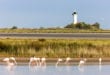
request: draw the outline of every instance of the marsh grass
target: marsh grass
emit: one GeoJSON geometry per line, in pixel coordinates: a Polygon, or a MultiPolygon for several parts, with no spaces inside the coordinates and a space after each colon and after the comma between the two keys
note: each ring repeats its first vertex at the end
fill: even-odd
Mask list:
{"type": "Polygon", "coordinates": [[[33,55],[40,57],[52,57],[50,58],[59,57],[72,57],[76,58],[81,57],[92,57],[90,58],[97,57],[110,57],[110,40],[103,40],[105,39],[98,40],[94,39],[90,40],[84,39],[0,39],[0,57],[8,56],[25,57],[29,57],[33,55]]]}

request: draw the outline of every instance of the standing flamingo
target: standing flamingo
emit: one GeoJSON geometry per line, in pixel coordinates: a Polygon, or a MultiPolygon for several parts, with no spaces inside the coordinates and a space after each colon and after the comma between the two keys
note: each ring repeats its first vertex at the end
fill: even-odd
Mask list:
{"type": "Polygon", "coordinates": [[[99,58],[99,64],[100,66],[102,62],[102,58],[99,58]]]}
{"type": "Polygon", "coordinates": [[[56,67],[62,60],[63,62],[63,59],[59,58],[56,63],[56,67]]]}
{"type": "Polygon", "coordinates": [[[41,66],[46,66],[46,58],[41,58],[41,66]]]}
{"type": "Polygon", "coordinates": [[[29,66],[39,66],[40,64],[40,58],[32,57],[30,59],[29,66]]]}
{"type": "Polygon", "coordinates": [[[34,56],[30,58],[29,65],[29,69],[32,71],[36,71],[40,65],[40,58],[37,58],[34,56]]]}
{"type": "Polygon", "coordinates": [[[99,70],[100,72],[102,68],[102,64],[101,66],[102,62],[102,58],[99,58],[99,70]]]}
{"type": "Polygon", "coordinates": [[[67,57],[65,63],[66,64],[68,64],[71,59],[70,57],[67,57]]]}
{"type": "Polygon", "coordinates": [[[79,63],[79,67],[85,64],[85,63],[87,59],[85,58],[86,59],[81,59],[79,63]]]}

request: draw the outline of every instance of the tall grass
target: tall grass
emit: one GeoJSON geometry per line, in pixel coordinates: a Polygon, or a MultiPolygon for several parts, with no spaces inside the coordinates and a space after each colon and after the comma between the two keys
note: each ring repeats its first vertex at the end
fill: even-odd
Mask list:
{"type": "Polygon", "coordinates": [[[100,39],[102,40],[95,40],[91,39],[93,40],[79,39],[81,40],[73,39],[68,40],[70,39],[0,39],[0,57],[8,56],[25,57],[29,57],[33,55],[40,57],[68,57],[66,56],[73,57],[92,57],[90,58],[95,57],[110,57],[110,40],[104,40],[100,39]]]}

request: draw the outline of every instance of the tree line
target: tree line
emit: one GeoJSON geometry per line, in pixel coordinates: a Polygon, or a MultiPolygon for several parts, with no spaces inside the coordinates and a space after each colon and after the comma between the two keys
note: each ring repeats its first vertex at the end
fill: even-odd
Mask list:
{"type": "Polygon", "coordinates": [[[76,24],[74,24],[72,23],[65,26],[64,28],[68,28],[79,29],[100,29],[100,24],[97,22],[93,24],[88,24],[84,22],[80,22],[76,24]]]}

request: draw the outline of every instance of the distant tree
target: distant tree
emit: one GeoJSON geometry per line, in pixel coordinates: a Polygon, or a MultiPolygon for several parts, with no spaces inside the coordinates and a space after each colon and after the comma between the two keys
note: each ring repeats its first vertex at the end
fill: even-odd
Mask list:
{"type": "Polygon", "coordinates": [[[73,23],[72,23],[70,24],[69,24],[63,28],[74,28],[75,27],[73,23]]]}
{"type": "Polygon", "coordinates": [[[46,29],[44,27],[40,27],[39,29],[46,29]]]}
{"type": "Polygon", "coordinates": [[[17,29],[19,27],[16,26],[14,26],[10,29],[17,29]]]}
{"type": "Polygon", "coordinates": [[[83,22],[82,22],[75,24],[75,28],[78,29],[85,29],[85,25],[87,25],[83,22]]]}
{"type": "Polygon", "coordinates": [[[92,24],[92,27],[96,29],[100,29],[100,24],[96,22],[97,23],[92,24]]]}

